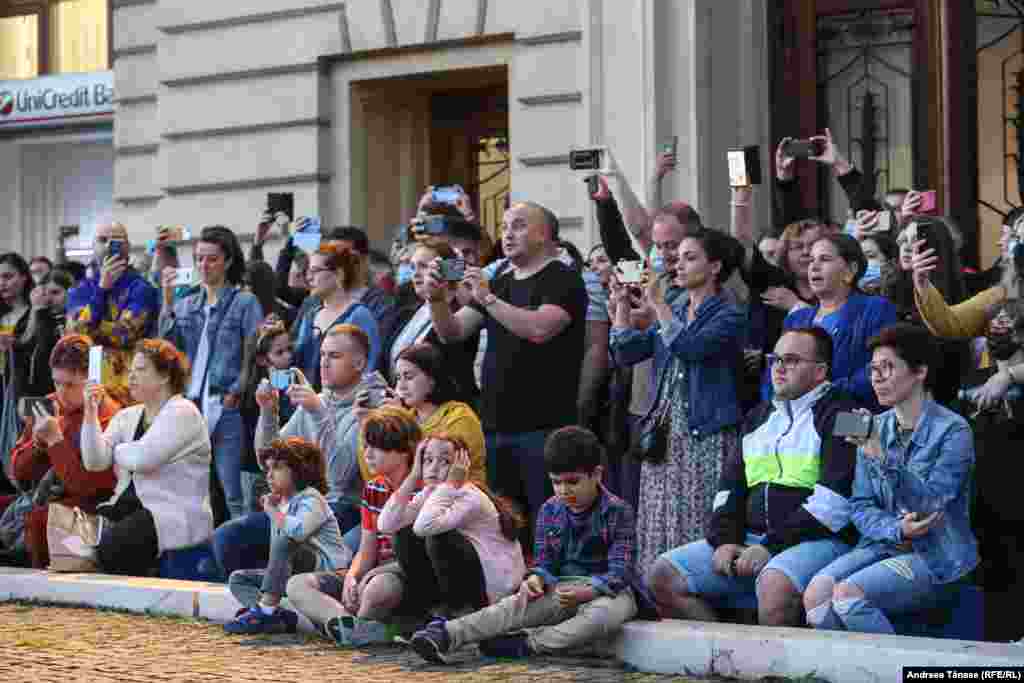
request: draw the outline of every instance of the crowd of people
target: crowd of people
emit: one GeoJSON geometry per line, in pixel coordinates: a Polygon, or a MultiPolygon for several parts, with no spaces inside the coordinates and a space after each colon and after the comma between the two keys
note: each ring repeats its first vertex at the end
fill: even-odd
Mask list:
{"type": "Polygon", "coordinates": [[[499,657],[578,651],[634,618],[721,619],[736,598],[755,597],[758,623],[893,634],[895,616],[946,609],[963,582],[980,583],[988,596],[986,639],[1008,641],[1024,636],[1010,610],[1024,594],[1017,576],[1016,489],[1000,456],[1014,452],[1024,425],[1024,313],[1019,300],[1024,264],[1024,209],[1006,216],[997,263],[982,273],[961,267],[962,238],[954,219],[926,210],[923,191],[893,190],[880,199],[824,131],[820,155],[798,162],[782,140],[774,158],[778,226],[754,226],[754,187],[733,187],[729,229],[706,227],[691,204],[660,201],[660,183],[676,159],[660,155],[650,205],[621,208],[602,175],[590,186],[602,240],[586,257],[560,236],[558,218],[540,203],[520,200],[507,207],[497,244],[479,225],[464,191],[445,199],[429,188],[387,258],[373,254],[365,231],[350,225],[322,231],[308,252],[308,220],[264,213],[247,260],[235,232],[223,226],[204,227],[191,242],[167,229],[134,261],[126,227],[100,226],[89,267],[0,254],[0,448],[6,493],[0,501],[0,559],[34,567],[151,576],[167,554],[208,545],[218,574],[242,606],[225,630],[242,634],[293,631],[302,612],[340,646],[391,640],[400,624],[412,624],[410,645],[433,663],[468,642],[499,657]],[[849,197],[852,213],[843,224],[801,207],[796,163],[826,164],[849,197]],[[191,247],[198,283],[181,282],[177,250],[191,247]],[[262,249],[277,229],[284,244],[274,267],[264,261],[262,249]]]}

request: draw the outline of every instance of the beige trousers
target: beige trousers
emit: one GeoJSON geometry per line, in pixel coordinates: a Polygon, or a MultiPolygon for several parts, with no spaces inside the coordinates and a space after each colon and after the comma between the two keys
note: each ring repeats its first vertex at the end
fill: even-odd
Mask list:
{"type": "Polygon", "coordinates": [[[446,625],[453,650],[465,644],[476,642],[523,629],[529,629],[528,642],[533,651],[539,653],[564,652],[598,640],[606,639],[638,612],[632,589],[627,588],[614,597],[601,596],[577,608],[566,609],[559,605],[554,590],[549,588],[543,597],[530,602],[522,591],[507,597],[497,603],[459,619],[448,621],[446,625]]]}

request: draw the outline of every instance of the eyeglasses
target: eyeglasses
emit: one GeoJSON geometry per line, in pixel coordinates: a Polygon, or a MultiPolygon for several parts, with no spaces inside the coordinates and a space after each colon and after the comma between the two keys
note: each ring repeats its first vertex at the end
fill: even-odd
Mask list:
{"type": "Polygon", "coordinates": [[[765,356],[769,366],[773,366],[779,362],[785,370],[790,371],[795,370],[801,363],[818,364],[824,364],[824,361],[813,359],[804,358],[796,355],[779,356],[775,354],[771,353],[765,356]]]}
{"type": "Polygon", "coordinates": [[[892,376],[895,370],[895,365],[890,361],[880,361],[882,362],[869,364],[869,372],[872,379],[885,380],[892,376]]]}

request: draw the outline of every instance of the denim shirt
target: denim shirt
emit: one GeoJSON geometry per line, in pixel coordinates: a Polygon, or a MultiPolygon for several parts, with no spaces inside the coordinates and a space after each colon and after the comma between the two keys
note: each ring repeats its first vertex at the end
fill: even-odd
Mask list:
{"type": "MultiPolygon", "coordinates": [[[[745,315],[721,295],[715,295],[701,304],[692,323],[684,324],[687,314],[688,299],[672,304],[673,320],[663,328],[659,321],[646,330],[613,328],[610,345],[617,362],[630,366],[654,356],[657,370],[656,383],[661,384],[662,376],[671,366],[672,356],[679,357],[686,365],[688,392],[689,425],[692,437],[700,438],[712,435],[741,421],[741,412],[738,391],[742,344],[745,328],[745,315]]],[[[672,378],[665,378],[666,387],[672,378]]],[[[662,396],[659,400],[663,401],[669,398],[662,396]]]]}
{"type": "Polygon", "coordinates": [[[904,543],[900,518],[902,512],[914,512],[924,515],[943,510],[944,515],[939,524],[923,536],[911,540],[913,551],[922,556],[938,583],[947,583],[957,580],[975,568],[979,561],[976,540],[970,522],[970,479],[975,457],[972,431],[963,417],[927,399],[920,418],[908,444],[900,443],[895,410],[890,410],[876,417],[875,422],[884,454],[882,458],[873,458],[859,451],[851,501],[852,520],[862,535],[859,547],[889,546],[904,543]]]}
{"type": "MultiPolygon", "coordinates": [[[[233,286],[228,286],[222,291],[220,300],[212,309],[209,331],[210,351],[211,355],[208,367],[207,382],[211,396],[242,393],[240,381],[245,340],[255,333],[263,317],[261,305],[254,295],[244,292],[233,286]]],[[[205,322],[204,310],[206,303],[206,290],[200,290],[175,302],[172,315],[162,315],[160,319],[160,336],[174,343],[177,348],[184,351],[191,362],[195,360],[205,322]]]]}

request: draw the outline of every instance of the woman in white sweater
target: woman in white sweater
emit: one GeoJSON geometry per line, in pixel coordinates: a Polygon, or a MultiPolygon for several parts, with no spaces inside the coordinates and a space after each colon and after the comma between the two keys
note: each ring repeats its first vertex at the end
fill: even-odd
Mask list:
{"type": "Polygon", "coordinates": [[[458,437],[448,433],[429,436],[419,445],[412,470],[398,490],[390,496],[378,519],[378,526],[381,533],[395,534],[395,555],[409,584],[409,591],[425,606],[440,606],[449,614],[480,609],[517,590],[526,572],[522,550],[517,538],[524,520],[483,486],[466,480],[470,466],[469,447],[458,437]],[[424,487],[417,492],[420,481],[424,487]]]}
{"type": "Polygon", "coordinates": [[[138,404],[119,411],[102,432],[96,413],[105,389],[91,382],[87,388],[81,439],[82,462],[87,470],[99,472],[113,465],[117,480],[114,496],[96,510],[103,519],[97,555],[99,567],[109,574],[146,575],[156,565],[161,552],[191,546],[207,540],[213,532],[213,518],[209,500],[211,445],[205,420],[192,402],[182,397],[189,377],[188,360],[168,341],[149,339],[138,344],[129,375],[129,390],[138,404]]]}

